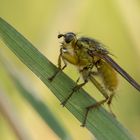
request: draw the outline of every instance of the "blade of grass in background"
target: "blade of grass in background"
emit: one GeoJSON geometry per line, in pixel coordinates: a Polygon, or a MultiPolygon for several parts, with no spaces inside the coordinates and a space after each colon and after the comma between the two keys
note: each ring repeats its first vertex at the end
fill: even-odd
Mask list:
{"type": "MultiPolygon", "coordinates": [[[[45,57],[28,41],[12,27],[6,22],[1,18],[0,19],[0,37],[2,38],[6,45],[21,61],[39,77],[48,87],[59,100],[62,101],[67,97],[71,89],[74,85],[75,83],[67,76],[63,73],[60,73],[51,84],[48,80],[48,76],[49,77],[58,69],[45,57]]],[[[98,140],[130,140],[134,139],[132,135],[111,115],[101,107],[99,110],[94,111],[90,111],[87,121],[86,126],[90,131],[92,133],[93,133],[98,140]]],[[[94,103],[95,103],[95,100],[88,95],[82,88],[78,93],[73,95],[66,105],[66,108],[81,122],[83,121],[85,112],[85,107],[94,103]]]]}
{"type": "Polygon", "coordinates": [[[14,132],[14,133],[17,137],[20,140],[32,140],[32,139],[27,129],[21,120],[21,119],[16,112],[16,110],[13,105],[12,102],[11,103],[8,97],[7,97],[5,92],[2,89],[1,91],[1,86],[0,89],[0,115],[1,113],[4,117],[4,119],[5,117],[7,122],[8,120],[8,125],[9,123],[11,127],[14,132]]]}
{"type": "Polygon", "coordinates": [[[61,125],[58,121],[50,111],[48,107],[45,103],[35,96],[33,95],[35,95],[34,91],[30,90],[30,92],[27,85],[28,78],[26,78],[26,84],[23,80],[23,76],[22,78],[23,73],[20,73],[16,70],[15,70],[14,66],[11,65],[7,59],[8,58],[3,57],[1,53],[0,54],[0,60],[5,68],[7,72],[14,82],[16,86],[19,91],[19,92],[31,105],[38,113],[42,118],[50,127],[62,140],[66,140],[71,139],[67,132],[66,131],[61,125]]]}

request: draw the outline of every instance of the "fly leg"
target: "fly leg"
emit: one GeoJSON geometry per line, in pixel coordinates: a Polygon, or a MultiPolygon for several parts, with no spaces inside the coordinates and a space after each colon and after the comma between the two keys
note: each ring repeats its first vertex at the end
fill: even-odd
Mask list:
{"type": "Polygon", "coordinates": [[[95,103],[91,105],[86,107],[86,112],[84,118],[84,120],[81,126],[84,127],[86,124],[87,119],[89,111],[93,109],[96,109],[106,102],[108,101],[109,97],[107,92],[100,84],[93,76],[91,72],[91,74],[89,78],[90,80],[101,93],[101,94],[106,98],[102,100],[95,103]]]}
{"type": "MultiPolygon", "coordinates": [[[[72,95],[85,85],[88,81],[87,79],[85,80],[84,81],[84,82],[78,85],[78,84],[75,84],[77,85],[73,87],[75,88],[73,88],[71,94],[70,92],[69,96],[61,103],[64,107],[65,105],[69,99],[70,99],[72,95]]],[[[77,81],[79,81],[80,78],[79,77],[76,82],[77,83],[77,81]]]]}
{"type": "Polygon", "coordinates": [[[62,103],[61,103],[64,107],[67,102],[72,96],[72,95],[85,85],[88,81],[90,73],[89,68],[90,67],[85,67],[81,70],[80,71],[81,75],[82,74],[84,81],[83,83],[79,84],[77,84],[79,82],[80,78],[80,76],[76,81],[76,85],[72,88],[72,91],[69,95],[62,103]]]}
{"type": "Polygon", "coordinates": [[[115,94],[115,92],[113,90],[112,93],[111,93],[107,102],[109,109],[112,115],[115,117],[115,115],[112,110],[111,107],[112,100],[115,94]]]}
{"type": "Polygon", "coordinates": [[[56,71],[52,76],[48,78],[48,80],[53,81],[53,80],[59,72],[64,70],[66,68],[67,64],[66,64],[61,68],[57,67],[60,69],[56,71]]]}
{"type": "Polygon", "coordinates": [[[84,127],[86,124],[87,119],[89,111],[93,109],[96,109],[106,102],[108,99],[107,97],[106,99],[99,101],[96,103],[86,107],[86,114],[85,112],[84,120],[81,126],[84,127]]]}
{"type": "Polygon", "coordinates": [[[58,69],[52,76],[48,78],[48,80],[53,81],[53,80],[59,72],[64,70],[66,68],[67,64],[65,60],[63,59],[62,54],[62,49],[60,49],[60,54],[58,58],[58,69]],[[64,66],[62,68],[61,63],[61,59],[64,63],[64,66]]]}

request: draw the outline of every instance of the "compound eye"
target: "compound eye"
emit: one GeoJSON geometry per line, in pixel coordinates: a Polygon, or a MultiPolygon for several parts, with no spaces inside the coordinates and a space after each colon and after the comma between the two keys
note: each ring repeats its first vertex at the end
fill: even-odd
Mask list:
{"type": "Polygon", "coordinates": [[[69,33],[65,34],[64,38],[65,36],[65,41],[66,43],[70,43],[75,37],[75,34],[73,33],[69,33]]]}

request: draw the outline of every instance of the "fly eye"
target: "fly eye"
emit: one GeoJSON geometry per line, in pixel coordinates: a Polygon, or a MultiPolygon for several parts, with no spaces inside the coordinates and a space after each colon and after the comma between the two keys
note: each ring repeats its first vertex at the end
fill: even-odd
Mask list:
{"type": "Polygon", "coordinates": [[[75,38],[71,35],[67,35],[65,38],[65,42],[68,43],[69,43],[75,38]]]}
{"type": "Polygon", "coordinates": [[[75,34],[73,33],[69,33],[65,34],[64,38],[65,36],[65,41],[66,43],[70,43],[75,37],[75,34]]]}

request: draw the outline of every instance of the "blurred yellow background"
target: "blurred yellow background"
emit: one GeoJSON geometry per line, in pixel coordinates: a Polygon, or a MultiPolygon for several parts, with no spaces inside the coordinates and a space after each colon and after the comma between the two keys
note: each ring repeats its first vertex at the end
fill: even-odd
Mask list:
{"type": "MultiPolygon", "coordinates": [[[[114,58],[117,63],[121,66],[140,83],[140,68],[139,64],[140,56],[140,2],[137,0],[110,0],[106,1],[92,0],[52,0],[42,0],[38,1],[30,0],[23,0],[25,1],[15,0],[11,1],[7,0],[0,0],[0,16],[8,22],[14,27],[30,41],[51,61],[55,64],[57,64],[57,59],[59,52],[59,41],[57,38],[58,32],[63,33],[69,31],[75,32],[79,34],[79,36],[87,36],[95,38],[105,44],[115,57],[114,58]]],[[[37,91],[39,97],[47,103],[51,110],[62,124],[74,140],[90,140],[94,138],[86,128],[81,128],[79,123],[65,108],[61,108],[60,103],[44,84],[28,69],[5,47],[1,43],[0,49],[11,62],[15,64],[16,68],[24,75],[25,81],[30,79],[30,87],[37,91]]],[[[44,140],[48,139],[53,140],[57,140],[59,139],[49,127],[42,120],[36,113],[34,110],[18,93],[1,64],[0,65],[0,84],[6,91],[19,113],[20,117],[22,117],[24,123],[33,140],[37,140],[39,139],[44,140]]],[[[113,103],[113,109],[118,119],[136,138],[140,139],[140,93],[126,82],[121,76],[118,76],[120,80],[120,85],[117,91],[117,95],[113,103]]],[[[17,139],[7,121],[1,112],[0,117],[0,140],[15,140],[17,139]]],[[[71,70],[76,70],[72,67],[69,67],[64,71],[70,76],[74,78],[78,75],[76,72],[70,73],[71,70]]],[[[91,83],[85,87],[96,99],[91,83]]]]}

